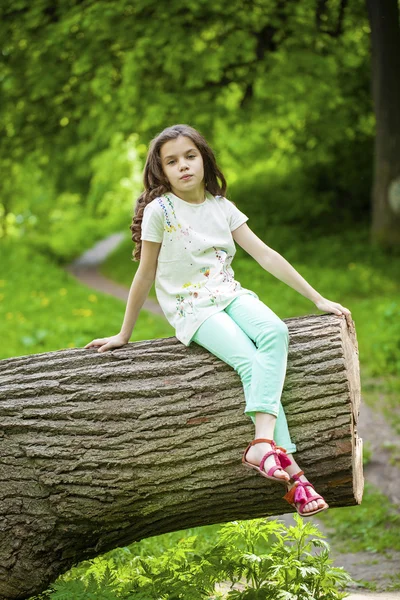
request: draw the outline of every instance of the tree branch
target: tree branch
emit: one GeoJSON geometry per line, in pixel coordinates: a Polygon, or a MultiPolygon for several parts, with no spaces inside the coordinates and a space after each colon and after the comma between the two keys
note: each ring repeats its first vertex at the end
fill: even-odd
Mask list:
{"type": "Polygon", "coordinates": [[[343,21],[346,7],[348,3],[348,0],[341,0],[338,18],[335,29],[323,29],[323,16],[327,16],[327,10],[328,0],[317,0],[316,21],[316,26],[318,31],[331,37],[336,38],[340,37],[343,32],[343,21]]]}

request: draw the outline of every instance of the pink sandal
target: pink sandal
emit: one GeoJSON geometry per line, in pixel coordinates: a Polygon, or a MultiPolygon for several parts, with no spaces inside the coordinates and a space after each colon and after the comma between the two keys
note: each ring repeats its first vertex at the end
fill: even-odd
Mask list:
{"type": "Polygon", "coordinates": [[[303,482],[299,480],[300,476],[305,474],[302,470],[296,474],[292,475],[289,483],[296,483],[287,493],[283,498],[292,506],[294,507],[299,515],[303,517],[311,516],[329,508],[329,506],[320,494],[312,495],[307,489],[308,486],[315,490],[314,486],[309,482],[303,482]],[[318,508],[313,511],[309,511],[303,512],[303,506],[309,502],[320,499],[321,499],[325,502],[325,506],[318,508]]]}
{"type": "Polygon", "coordinates": [[[284,468],[292,464],[290,459],[286,455],[286,449],[276,445],[274,440],[259,438],[250,442],[243,454],[242,459],[242,464],[247,467],[256,470],[264,477],[271,480],[282,483],[283,485],[287,485],[288,481],[282,478],[274,477],[273,475],[275,471],[280,469],[284,470],[284,468]],[[272,450],[266,453],[261,460],[259,466],[253,464],[246,461],[246,455],[251,446],[264,442],[271,444],[272,450]],[[271,454],[275,457],[276,466],[270,468],[267,473],[263,468],[265,461],[271,454]],[[278,454],[277,450],[281,450],[278,454]]]}

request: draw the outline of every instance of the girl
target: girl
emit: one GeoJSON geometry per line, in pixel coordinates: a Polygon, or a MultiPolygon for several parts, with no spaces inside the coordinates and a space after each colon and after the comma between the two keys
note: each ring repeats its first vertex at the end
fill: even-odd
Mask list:
{"type": "Polygon", "coordinates": [[[246,223],[248,217],[226,198],[226,181],[216,162],[214,154],[204,138],[198,131],[188,125],[175,125],[165,129],[151,141],[144,171],[144,191],[137,201],[131,229],[135,247],[133,258],[140,262],[130,290],[121,331],[115,336],[93,340],[84,348],[97,347],[100,352],[125,345],[129,341],[140,310],[155,280],[157,297],[164,314],[175,330],[177,338],[188,347],[193,340],[233,367],[241,377],[246,401],[245,412],[255,424],[255,437],[243,453],[242,462],[244,466],[257,470],[262,476],[286,486],[287,492],[284,498],[303,516],[310,516],[328,508],[327,504],[304,475],[293,457],[296,447],[291,440],[284,411],[280,400],[286,372],[289,336],[286,324],[250,290],[245,288],[235,279],[231,264],[236,251],[235,241],[266,270],[312,301],[320,311],[331,312],[343,319],[351,314],[348,309],[323,297],[307,283],[288,262],[253,233],[246,223]]]}

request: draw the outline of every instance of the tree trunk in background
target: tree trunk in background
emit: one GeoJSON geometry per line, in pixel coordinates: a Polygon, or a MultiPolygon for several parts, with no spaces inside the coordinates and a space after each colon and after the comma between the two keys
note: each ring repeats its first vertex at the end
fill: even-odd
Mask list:
{"type": "Polygon", "coordinates": [[[376,131],[374,161],[374,184],[372,194],[372,224],[371,237],[372,241],[389,248],[400,247],[400,32],[398,0],[366,0],[371,32],[372,60],[372,90],[376,119],[376,131]]]}
{"type": "MultiPolygon", "coordinates": [[[[190,527],[292,512],[291,507],[282,498],[285,488],[268,481],[241,465],[241,454],[254,435],[253,423],[244,414],[243,384],[235,370],[194,342],[189,348],[174,337],[128,344],[100,355],[96,349],[69,349],[0,361],[0,533],[0,598],[25,598],[44,590],[51,582],[77,562],[147,537],[190,527]]],[[[361,502],[363,487],[361,442],[356,433],[360,399],[359,363],[354,324],[329,314],[286,319],[290,334],[288,366],[282,400],[301,467],[332,507],[353,505],[361,502]]]]}

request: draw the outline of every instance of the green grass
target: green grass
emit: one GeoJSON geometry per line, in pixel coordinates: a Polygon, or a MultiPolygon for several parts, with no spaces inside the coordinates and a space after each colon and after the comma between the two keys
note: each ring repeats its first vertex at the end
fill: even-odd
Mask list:
{"type": "Polygon", "coordinates": [[[396,433],[400,436],[400,406],[399,402],[400,394],[400,376],[387,376],[385,377],[364,377],[362,380],[362,390],[363,400],[372,408],[377,408],[381,411],[396,433]]]}
{"type": "Polygon", "coordinates": [[[366,481],[362,503],[356,509],[352,507],[334,508],[325,513],[320,513],[319,517],[329,529],[331,542],[335,544],[336,548],[341,551],[355,553],[363,551],[367,552],[389,554],[394,551],[400,551],[400,515],[397,508],[393,506],[382,492],[366,481]]]}
{"type": "MultiPolygon", "coordinates": [[[[35,254],[25,246],[11,246],[2,242],[2,251],[3,261],[0,283],[0,333],[2,341],[0,352],[0,358],[25,355],[62,349],[82,347],[95,338],[110,336],[119,333],[125,310],[125,303],[108,295],[100,294],[81,284],[77,280],[51,260],[39,254],[35,254]]],[[[174,330],[161,316],[141,310],[130,341],[135,341],[173,336],[174,330]]]]}

